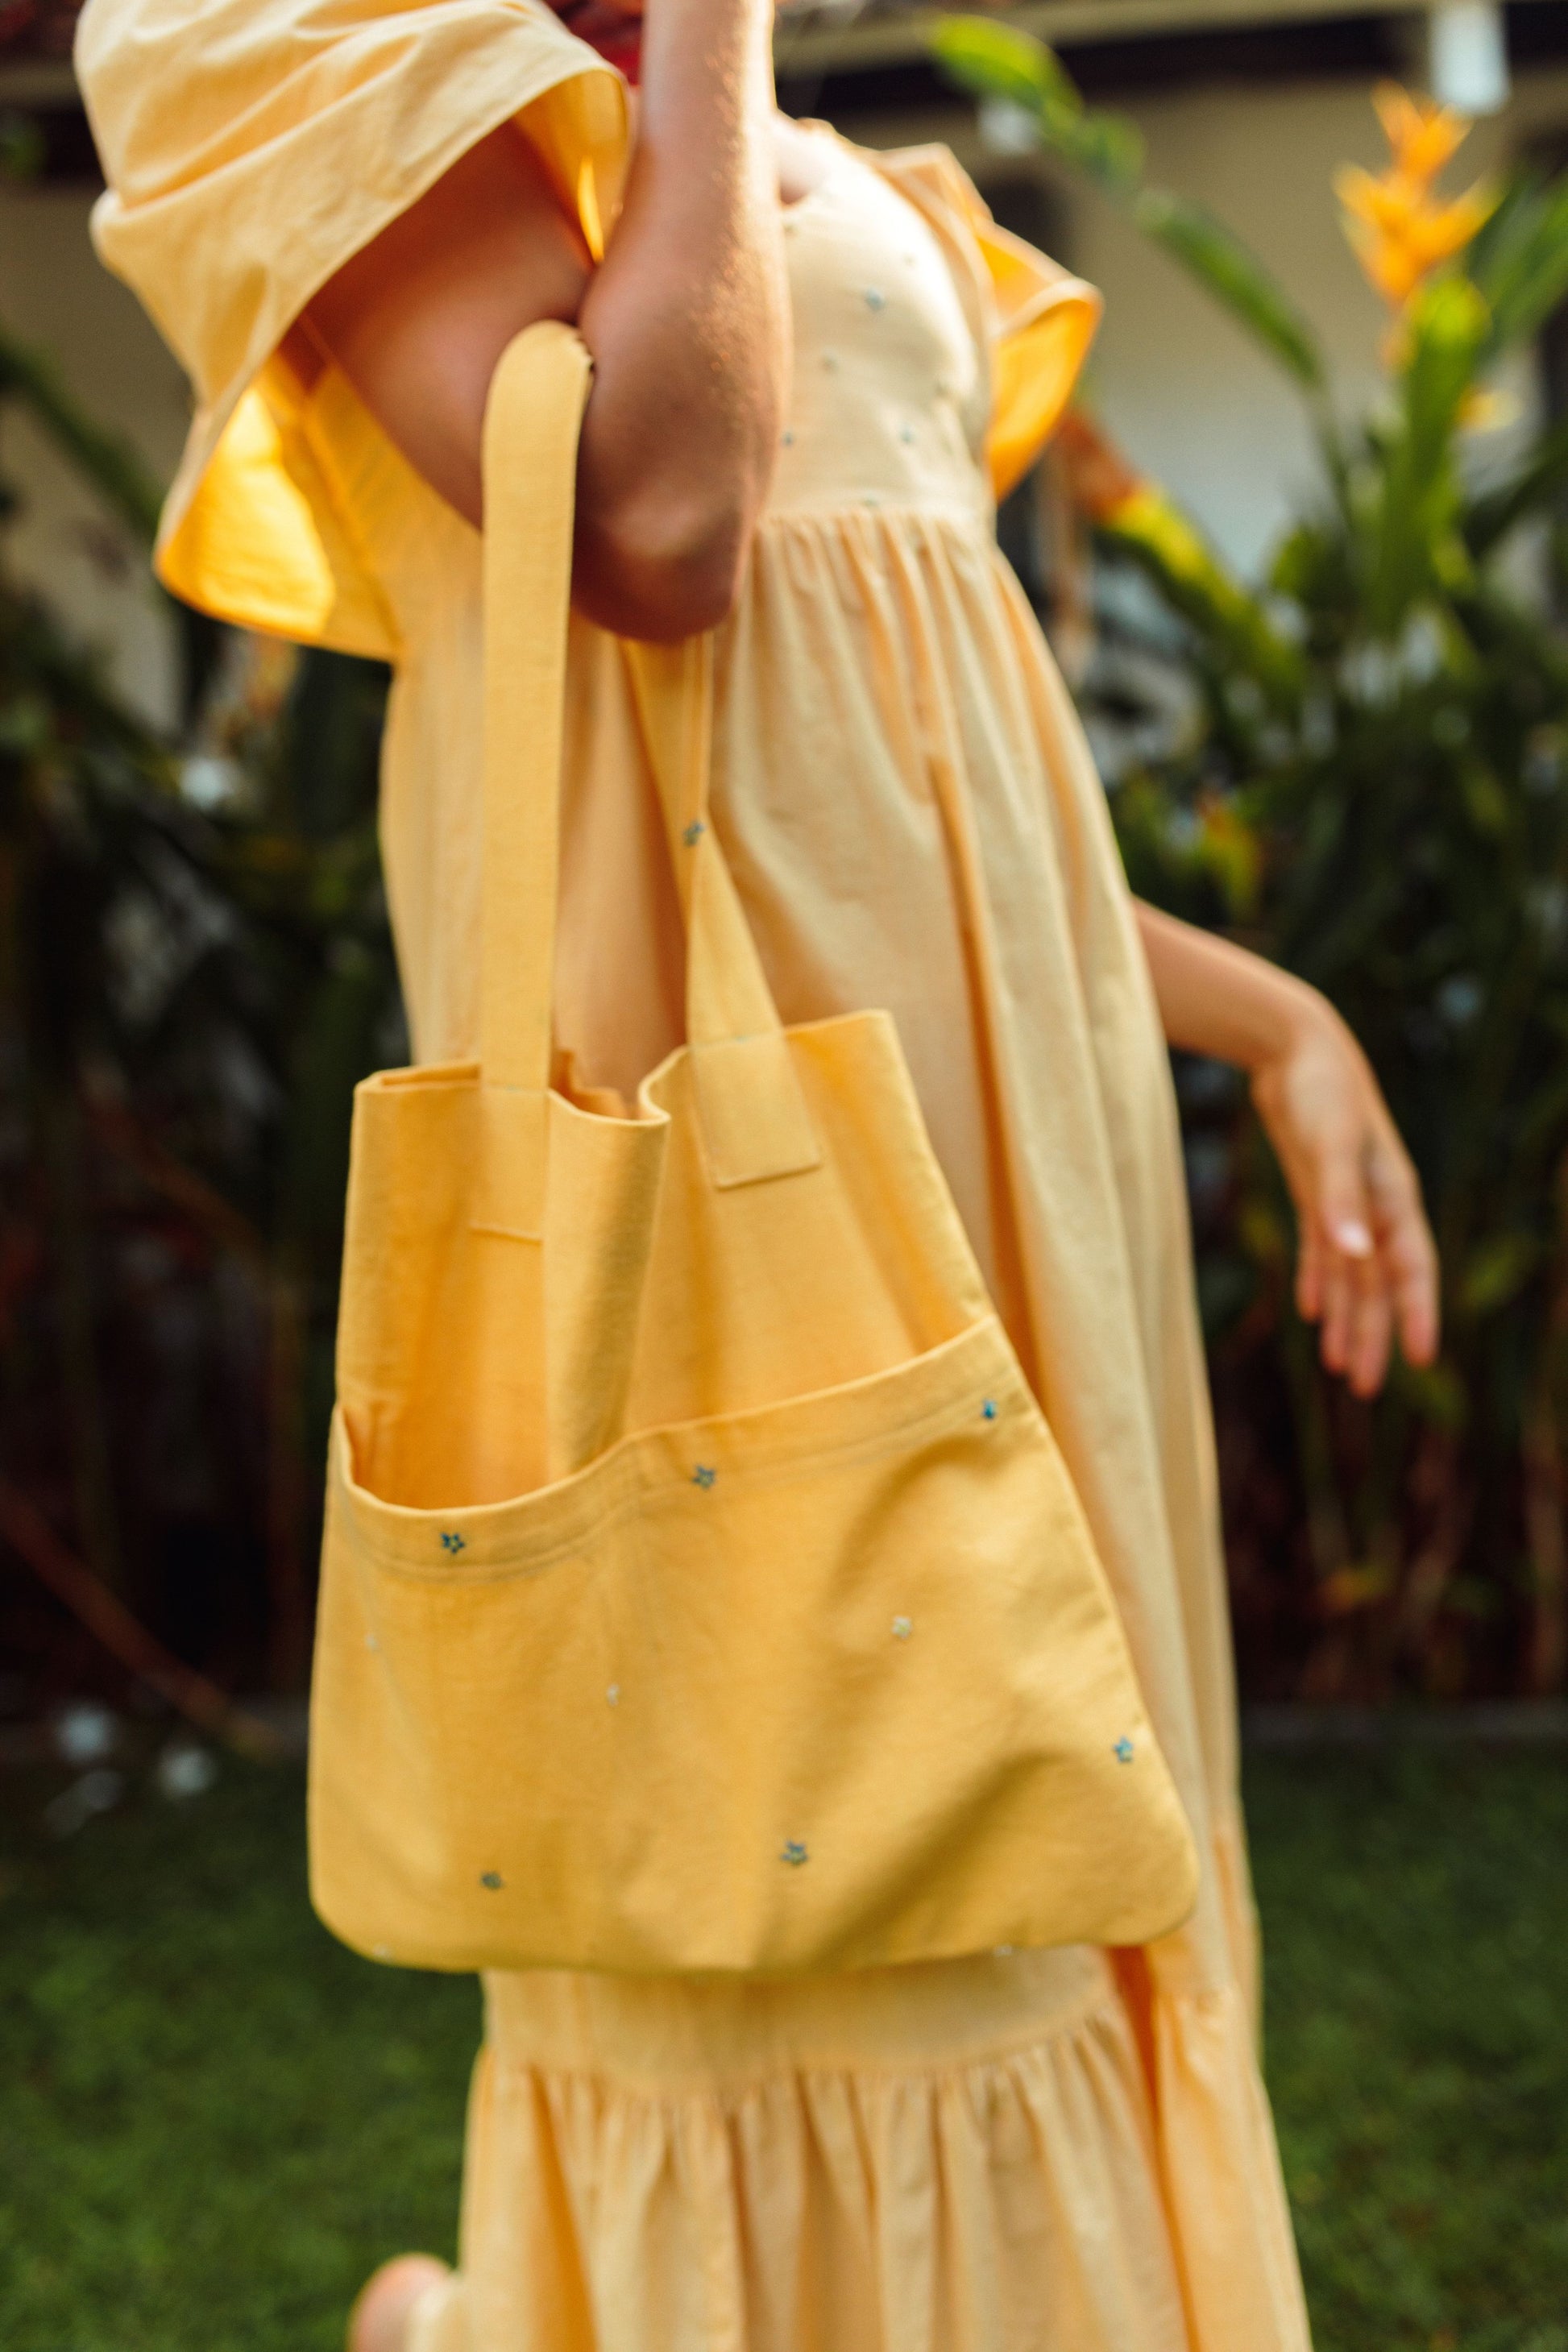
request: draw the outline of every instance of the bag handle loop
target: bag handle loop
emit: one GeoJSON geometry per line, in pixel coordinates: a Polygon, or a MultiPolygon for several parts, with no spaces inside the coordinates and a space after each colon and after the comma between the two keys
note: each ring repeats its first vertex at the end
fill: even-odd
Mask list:
{"type": "Polygon", "coordinates": [[[543,1095],[550,1082],[563,717],[577,444],[591,379],[591,357],[574,330],[549,320],[523,331],[506,349],[491,380],[483,423],[483,726],[480,1061],[485,1084],[543,1095]]]}
{"type": "MultiPolygon", "coordinates": [[[[547,320],[523,331],[504,352],[489,387],[483,429],[484,742],[480,1058],[483,1086],[531,1099],[505,1121],[510,1131],[537,1132],[533,1213],[510,1230],[536,1230],[542,1199],[545,1103],[550,1081],[563,723],[577,446],[593,362],[574,328],[547,320]]],[[[673,646],[632,646],[632,671],[659,786],[687,925],[687,1026],[703,1138],[714,1181],[727,1187],[815,1167],[820,1157],[791,1055],[710,813],[712,639],[703,635],[673,646]]]]}
{"type": "Polygon", "coordinates": [[[631,646],[633,681],[658,780],[687,932],[686,1034],[709,1171],[721,1189],[803,1171],[820,1164],[820,1153],[778,1012],[710,814],[713,639],[708,634],[672,646],[631,646]]]}

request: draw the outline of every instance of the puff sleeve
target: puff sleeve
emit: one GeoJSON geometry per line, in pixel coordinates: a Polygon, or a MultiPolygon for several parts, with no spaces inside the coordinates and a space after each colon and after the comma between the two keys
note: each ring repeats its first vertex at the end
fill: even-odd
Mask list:
{"type": "Polygon", "coordinates": [[[1096,289],[996,224],[977,190],[946,147],[930,146],[867,156],[922,213],[942,243],[977,337],[990,355],[993,406],[985,452],[994,491],[1000,499],[1028,470],[1060,419],[1088,354],[1100,319],[1103,300],[1096,289]]]}
{"type": "Polygon", "coordinates": [[[100,258],[137,293],[192,379],[195,407],[185,453],[162,517],[154,566],[172,591],[218,617],[358,653],[394,658],[396,634],[349,510],[312,441],[308,411],[322,362],[296,323],[319,288],[478,142],[507,120],[519,117],[595,255],[617,203],[627,138],[624,84],[538,0],[89,0],[78,29],[77,68],[108,184],[91,224],[100,258]]]}

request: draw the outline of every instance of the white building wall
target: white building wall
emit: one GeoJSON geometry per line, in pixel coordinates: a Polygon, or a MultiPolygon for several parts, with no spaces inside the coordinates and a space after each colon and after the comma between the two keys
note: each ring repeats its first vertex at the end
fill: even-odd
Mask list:
{"type": "MultiPolygon", "coordinates": [[[[68,384],[98,420],[127,435],[161,482],[173,475],[190,409],[184,376],[130,293],[100,267],[88,238],[89,195],[82,190],[0,192],[0,326],[7,335],[40,347],[56,361],[68,384]]],[[[0,404],[0,476],[18,487],[24,504],[20,520],[5,536],[18,571],[39,588],[88,641],[102,648],[118,682],[150,716],[171,716],[175,688],[171,634],[165,614],[130,540],[107,523],[100,507],[14,403],[0,404]]]]}
{"type": "MultiPolygon", "coordinates": [[[[1193,510],[1232,561],[1252,571],[1313,474],[1309,425],[1300,395],[1284,372],[1169,258],[1101,203],[1083,197],[1071,209],[1072,265],[1104,289],[1108,305],[1087,388],[1101,419],[1129,455],[1193,510]]],[[[1246,237],[1304,312],[1326,349],[1337,399],[1358,405],[1375,386],[1377,344],[1387,317],[1350,256],[1337,220],[1330,177],[1342,160],[1378,166],[1381,142],[1365,88],[1340,85],[1184,93],[1137,106],[1151,179],[1203,202],[1246,237]]]]}

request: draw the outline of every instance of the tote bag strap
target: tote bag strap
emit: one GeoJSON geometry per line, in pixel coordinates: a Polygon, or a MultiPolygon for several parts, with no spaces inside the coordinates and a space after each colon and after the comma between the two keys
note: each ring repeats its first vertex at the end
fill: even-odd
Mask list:
{"type": "Polygon", "coordinates": [[[550,1077],[563,719],[577,444],[591,379],[590,354],[574,329],[546,320],[519,335],[504,352],[490,383],[483,425],[483,725],[480,1060],[485,1085],[540,1097],[540,1119],[550,1077]]]}
{"type": "Polygon", "coordinates": [[[819,1164],[820,1153],[779,1016],[729,866],[712,823],[710,805],[713,701],[713,639],[709,634],[672,646],[634,646],[627,650],[647,740],[663,804],[687,931],[686,1026],[700,1127],[710,1175],[721,1189],[799,1172],[819,1164]]]}
{"type": "MultiPolygon", "coordinates": [[[[485,1102],[479,1223],[531,1238],[542,1233],[550,1077],[563,719],[577,444],[593,363],[574,329],[547,320],[526,331],[506,350],[492,380],[484,420],[484,729],[480,1064],[485,1102]]],[[[633,673],[671,837],[687,928],[687,1024],[702,1136],[712,1178],[721,1187],[763,1181],[815,1167],[820,1157],[795,1067],[742,909],[709,815],[712,641],[696,637],[677,647],[632,647],[633,673]]]]}

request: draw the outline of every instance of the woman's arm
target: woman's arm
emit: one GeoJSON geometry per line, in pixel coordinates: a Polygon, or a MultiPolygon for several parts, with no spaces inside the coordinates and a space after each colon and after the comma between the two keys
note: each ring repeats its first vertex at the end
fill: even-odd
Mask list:
{"type": "Polygon", "coordinates": [[[770,12],[763,0],[653,0],[644,26],[639,121],[623,214],[596,271],[524,135],[510,124],[480,142],[430,192],[342,268],[310,306],[310,323],[392,438],[422,475],[471,522],[481,521],[480,444],[484,403],[496,362],[517,331],[543,318],[576,320],[596,363],[580,452],[574,599],[592,618],[624,635],[669,641],[714,625],[731,606],[773,465],[789,358],[787,307],[771,122],[770,12]]]}
{"type": "Polygon", "coordinates": [[[1249,1072],[1254,1100],[1279,1156],[1298,1212],[1300,1236],[1296,1297],[1303,1317],[1321,1322],[1322,1359],[1364,1396],[1382,1385],[1395,1329],[1407,1361],[1429,1363],[1438,1343],[1437,1262],[1416,1179],[1365,1057],[1341,1017],[1317,991],[1258,957],[1137,901],[1136,912],[1166,1034],[1173,1045],[1238,1065],[1249,1072]]]}

